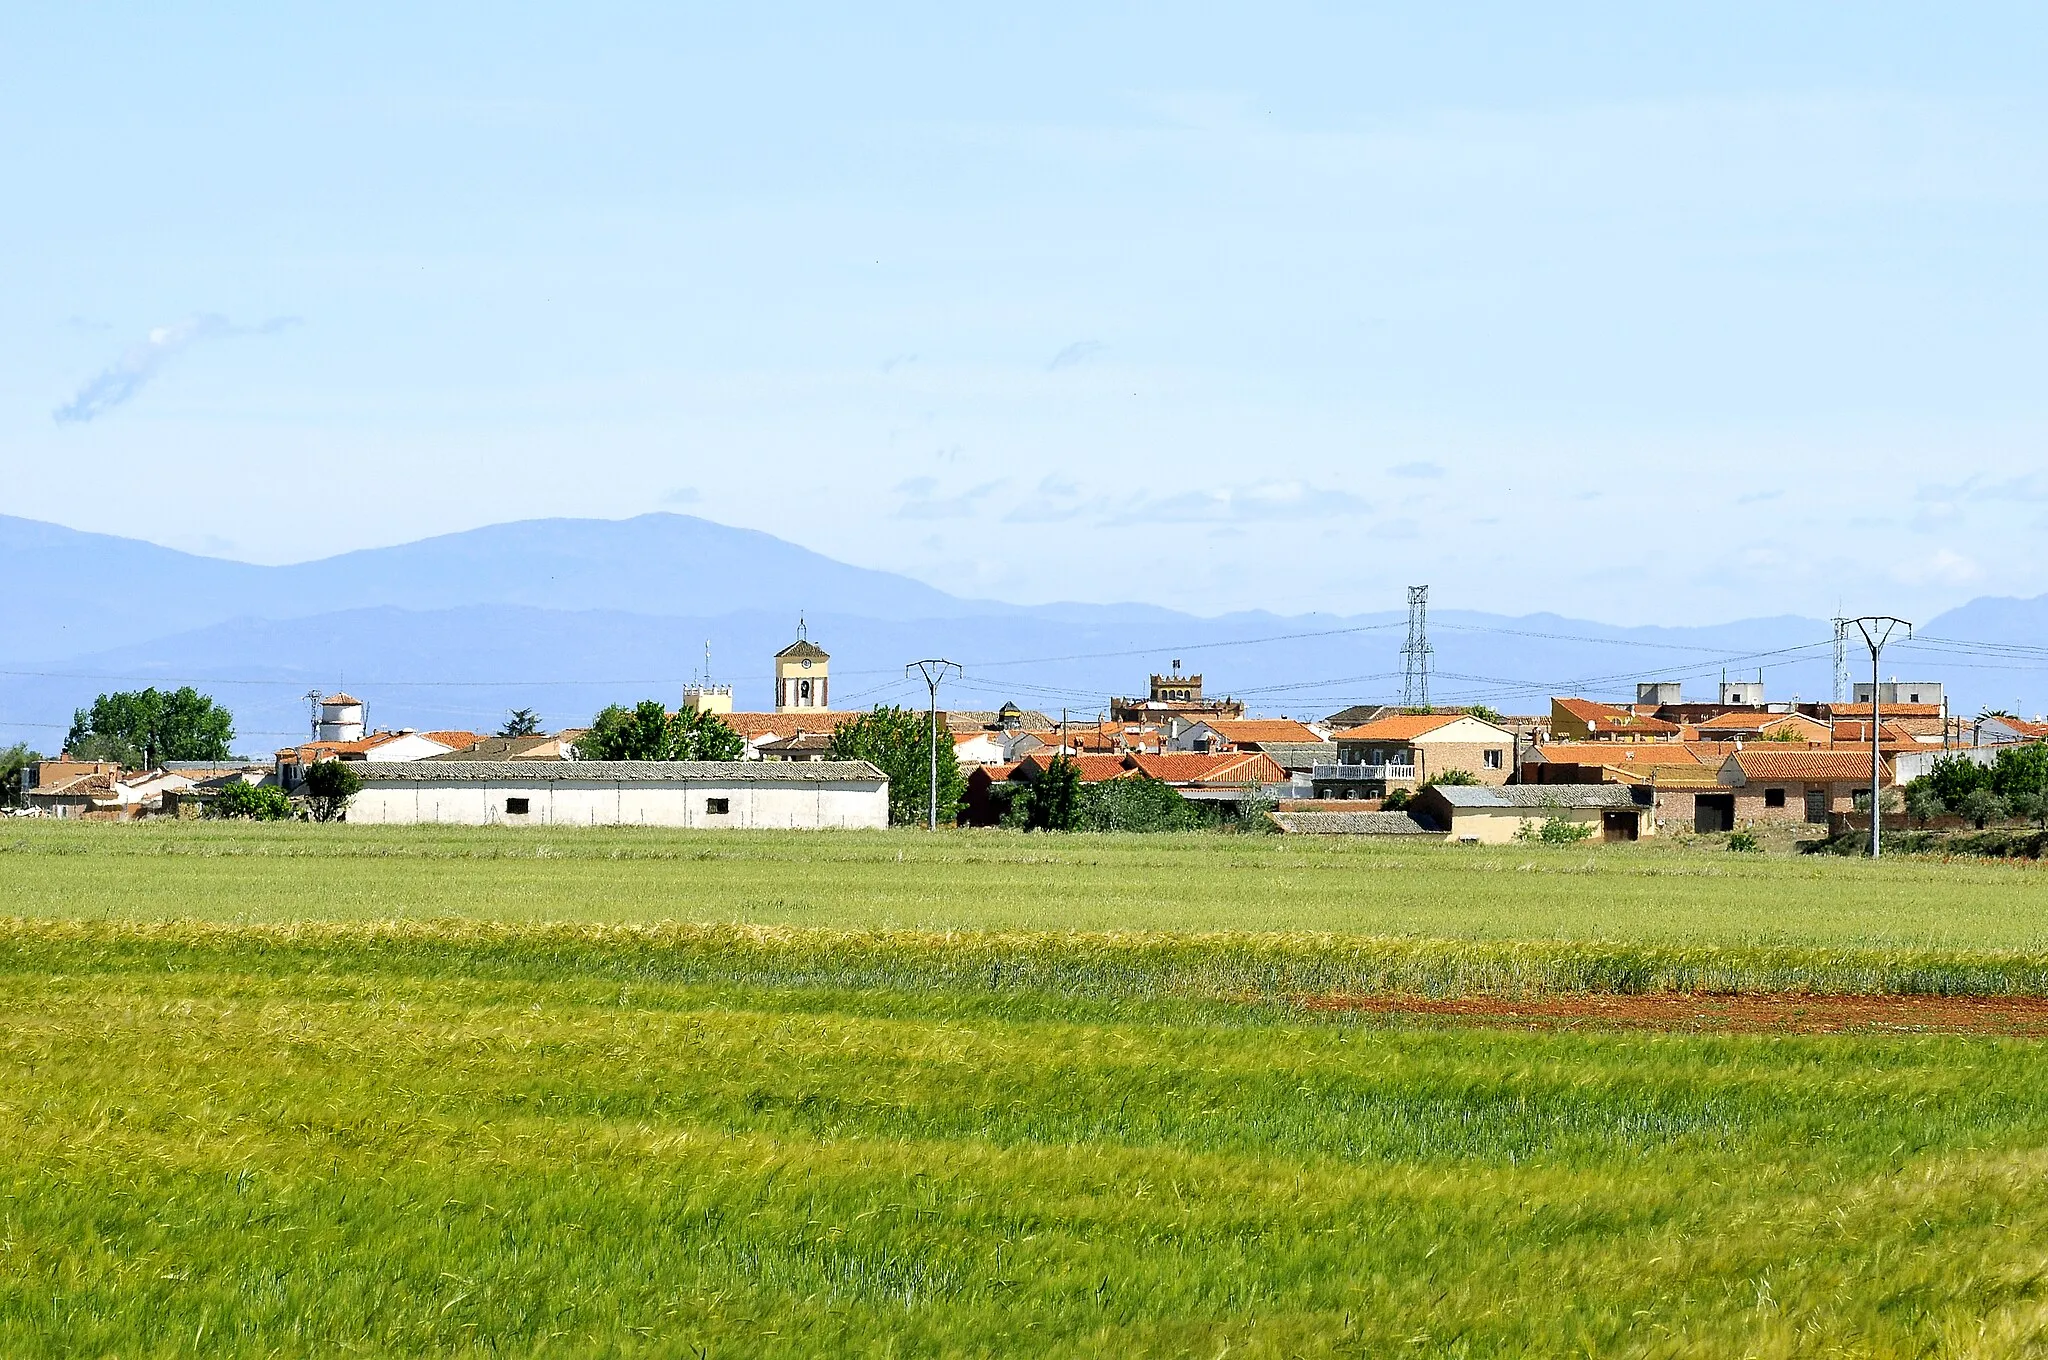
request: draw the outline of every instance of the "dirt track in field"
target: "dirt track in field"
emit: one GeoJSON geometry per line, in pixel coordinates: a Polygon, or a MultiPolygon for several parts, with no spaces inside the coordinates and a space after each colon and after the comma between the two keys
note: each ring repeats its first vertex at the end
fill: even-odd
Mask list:
{"type": "Polygon", "coordinates": [[[1816,1034],[1860,1032],[1940,1032],[2033,1037],[2048,1036],[2048,998],[1772,994],[1718,995],[1655,993],[1636,995],[1558,995],[1521,999],[1481,996],[1434,998],[1413,996],[1328,995],[1299,997],[1303,1008],[1320,1011],[1348,1011],[1412,1017],[1478,1025],[1542,1028],[1614,1028],[1816,1034]]]}

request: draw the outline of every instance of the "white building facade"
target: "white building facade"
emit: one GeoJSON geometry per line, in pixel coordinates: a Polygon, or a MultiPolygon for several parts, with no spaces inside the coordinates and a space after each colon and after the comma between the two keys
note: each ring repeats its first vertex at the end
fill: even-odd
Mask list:
{"type": "Polygon", "coordinates": [[[426,761],[395,763],[372,761],[354,766],[363,783],[345,815],[350,823],[572,826],[637,825],[710,829],[868,829],[888,826],[888,778],[868,762],[426,761]]]}

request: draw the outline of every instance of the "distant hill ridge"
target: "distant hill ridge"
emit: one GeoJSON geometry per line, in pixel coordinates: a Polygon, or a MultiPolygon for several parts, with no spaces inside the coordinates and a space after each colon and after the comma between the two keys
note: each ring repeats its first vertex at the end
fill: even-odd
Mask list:
{"type": "MultiPolygon", "coordinates": [[[[45,673],[0,675],[0,739],[54,744],[70,711],[100,690],[156,677],[201,679],[235,709],[248,746],[262,750],[303,727],[299,695],[314,685],[378,685],[377,719],[390,725],[491,727],[508,707],[534,705],[553,723],[581,721],[605,701],[673,694],[701,665],[705,639],[742,705],[767,705],[766,655],[786,641],[799,609],[831,653],[835,704],[904,699],[902,662],[936,652],[974,664],[947,697],[957,707],[989,707],[1011,698],[1029,707],[1089,714],[1178,655],[1261,712],[1308,716],[1399,694],[1400,614],[1282,616],[1254,611],[1207,619],[1145,604],[1023,606],[963,599],[901,575],[848,565],[769,535],[679,514],[652,514],[621,521],[550,519],[516,522],[275,568],[203,557],[133,540],[0,515],[0,670],[45,673]]],[[[1439,701],[1484,700],[1504,709],[1540,709],[1546,687],[1582,685],[1593,697],[1627,697],[1633,677],[1690,677],[1689,692],[1710,694],[1723,657],[1826,642],[1826,621],[1783,617],[1683,628],[1625,628],[1549,615],[1514,618],[1445,609],[1434,614],[1439,701]]],[[[2048,595],[2034,600],[1976,600],[1923,626],[1927,634],[2033,644],[2048,636],[2048,595]]],[[[1886,667],[1948,680],[1959,709],[2039,694],[2042,672],[1903,659],[1886,667]]],[[[1831,681],[1824,645],[1791,660],[1767,658],[1773,696],[1825,697],[1831,681]]]]}

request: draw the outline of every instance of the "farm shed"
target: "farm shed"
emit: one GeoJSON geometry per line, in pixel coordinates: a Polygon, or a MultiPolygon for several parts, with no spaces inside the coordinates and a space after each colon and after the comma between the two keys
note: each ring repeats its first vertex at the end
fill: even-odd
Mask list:
{"type": "Polygon", "coordinates": [[[1616,784],[1575,784],[1571,785],[1452,786],[1436,785],[1419,790],[1409,806],[1414,814],[1447,829],[1449,840],[1495,844],[1511,843],[1524,824],[1537,825],[1554,817],[1590,825],[1600,840],[1631,840],[1654,833],[1654,820],[1649,815],[1647,792],[1616,784]]]}
{"type": "Polygon", "coordinates": [[[888,820],[887,778],[869,762],[419,761],[399,763],[367,762],[355,767],[364,784],[347,809],[349,822],[379,824],[451,823],[474,825],[640,825],[697,828],[846,829],[886,827],[888,820]]]}

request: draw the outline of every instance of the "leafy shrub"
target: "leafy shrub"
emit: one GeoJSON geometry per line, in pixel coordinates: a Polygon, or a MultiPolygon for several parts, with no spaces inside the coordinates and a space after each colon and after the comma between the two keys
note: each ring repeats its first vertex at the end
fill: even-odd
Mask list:
{"type": "Polygon", "coordinates": [[[1192,830],[1212,825],[1214,818],[1164,782],[1147,777],[1108,780],[1081,786],[1076,800],[1074,829],[1099,832],[1118,831],[1150,832],[1192,830]]]}
{"type": "Polygon", "coordinates": [[[1395,788],[1386,794],[1381,806],[1383,811],[1398,811],[1405,810],[1412,800],[1412,793],[1407,788],[1395,788]]]}
{"type": "Polygon", "coordinates": [[[1763,847],[1753,831],[1742,829],[1734,832],[1730,835],[1727,848],[1732,852],[1747,853],[1759,852],[1763,847]]]}
{"type": "Polygon", "coordinates": [[[1516,833],[1516,839],[1528,842],[1556,846],[1572,845],[1590,838],[1594,829],[1591,823],[1571,820],[1560,815],[1553,815],[1540,822],[1524,821],[1516,833]]]}
{"type": "Polygon", "coordinates": [[[210,815],[219,818],[250,819],[264,821],[289,819],[294,815],[291,801],[283,791],[273,786],[258,786],[237,780],[228,784],[211,800],[208,810],[210,815]]]}
{"type": "Polygon", "coordinates": [[[1450,768],[1429,777],[1424,783],[1424,787],[1435,786],[1478,786],[1479,780],[1471,772],[1458,768],[1450,768]]]}

